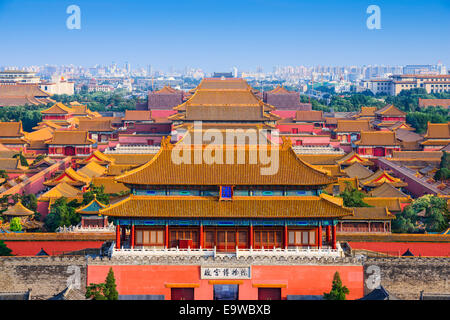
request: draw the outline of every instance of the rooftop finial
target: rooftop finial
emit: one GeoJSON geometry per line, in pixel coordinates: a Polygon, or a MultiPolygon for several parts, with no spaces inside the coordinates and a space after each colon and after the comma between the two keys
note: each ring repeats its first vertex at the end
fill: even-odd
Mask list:
{"type": "Polygon", "coordinates": [[[281,149],[283,150],[287,150],[292,147],[292,140],[288,137],[283,136],[281,137],[282,141],[281,149]]]}
{"type": "Polygon", "coordinates": [[[161,139],[161,148],[166,149],[171,149],[173,148],[173,144],[171,142],[171,136],[166,136],[161,139]]]}

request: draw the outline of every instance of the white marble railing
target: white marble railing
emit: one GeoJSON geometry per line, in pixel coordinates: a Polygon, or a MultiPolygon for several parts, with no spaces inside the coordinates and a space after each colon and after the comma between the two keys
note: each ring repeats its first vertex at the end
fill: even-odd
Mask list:
{"type": "Polygon", "coordinates": [[[66,233],[70,233],[70,232],[74,233],[87,232],[104,232],[111,233],[115,232],[115,227],[113,223],[111,223],[106,227],[102,227],[86,226],[82,227],[81,224],[74,226],[67,227],[65,226],[57,228],[56,232],[66,233]]]}
{"type": "Polygon", "coordinates": [[[139,256],[200,256],[204,257],[209,256],[216,256],[216,249],[204,249],[203,248],[197,249],[192,249],[166,248],[137,247],[133,248],[122,248],[118,249],[113,247],[111,252],[112,256],[136,255],[139,256]]]}
{"type": "Polygon", "coordinates": [[[345,153],[342,149],[329,146],[292,146],[293,151],[297,154],[340,154],[345,155],[345,153]]]}
{"type": "Polygon", "coordinates": [[[160,146],[138,145],[132,145],[126,146],[128,145],[123,145],[117,144],[114,149],[107,148],[104,152],[106,154],[156,154],[160,150],[160,146]]]}
{"type": "Polygon", "coordinates": [[[257,256],[275,256],[282,257],[293,256],[316,257],[321,257],[325,256],[334,257],[343,257],[344,253],[342,249],[338,243],[336,249],[328,248],[298,248],[300,247],[292,248],[281,248],[245,249],[236,249],[236,257],[244,256],[242,257],[257,256]]]}
{"type": "Polygon", "coordinates": [[[284,248],[240,249],[236,248],[235,252],[217,252],[216,248],[210,249],[206,249],[202,248],[198,249],[183,249],[175,248],[137,247],[133,248],[125,247],[118,249],[113,246],[112,245],[109,251],[110,256],[190,256],[213,257],[225,255],[239,257],[254,257],[258,256],[273,257],[287,257],[291,256],[312,257],[344,257],[344,253],[339,243],[337,243],[337,249],[332,249],[328,247],[324,248],[284,248]]]}

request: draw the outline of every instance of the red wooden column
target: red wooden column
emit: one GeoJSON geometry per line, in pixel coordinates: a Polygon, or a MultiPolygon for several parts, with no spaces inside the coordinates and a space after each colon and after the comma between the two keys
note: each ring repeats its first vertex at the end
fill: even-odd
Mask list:
{"type": "Polygon", "coordinates": [[[249,233],[249,247],[252,248],[253,246],[253,226],[254,225],[250,224],[249,231],[250,235],[249,233]]]}
{"type": "Polygon", "coordinates": [[[166,224],[165,229],[165,241],[164,243],[166,248],[169,248],[169,229],[168,224],[166,224]]]}
{"type": "Polygon", "coordinates": [[[335,249],[336,249],[336,225],[333,225],[332,228],[332,248],[335,249]]]}
{"type": "Polygon", "coordinates": [[[131,227],[131,248],[134,248],[135,244],[135,227],[134,222],[131,227]]]}
{"type": "Polygon", "coordinates": [[[319,225],[318,230],[318,248],[319,250],[322,246],[322,227],[323,226],[319,225]]]}
{"type": "Polygon", "coordinates": [[[120,233],[121,229],[121,228],[119,224],[116,227],[116,249],[120,249],[121,231],[120,233]]]}
{"type": "Polygon", "coordinates": [[[121,240],[125,241],[126,239],[126,226],[121,226],[121,240]]]}
{"type": "Polygon", "coordinates": [[[287,224],[285,224],[284,229],[284,246],[287,250],[288,244],[288,231],[287,224]]]}
{"type": "Polygon", "coordinates": [[[331,239],[331,226],[329,225],[327,226],[326,227],[326,240],[328,244],[330,243],[331,239]]]}
{"type": "Polygon", "coordinates": [[[203,248],[203,237],[204,239],[203,230],[203,225],[201,224],[200,223],[199,239],[199,244],[200,248],[203,248]]]}

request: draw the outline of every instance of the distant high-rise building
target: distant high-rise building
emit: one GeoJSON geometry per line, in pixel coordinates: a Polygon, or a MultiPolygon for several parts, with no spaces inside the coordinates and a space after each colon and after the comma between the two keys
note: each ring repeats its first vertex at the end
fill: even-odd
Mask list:
{"type": "Polygon", "coordinates": [[[433,73],[433,69],[432,65],[405,65],[403,69],[403,74],[407,75],[412,74],[429,74],[433,73]]]}
{"type": "Polygon", "coordinates": [[[236,78],[238,77],[238,71],[237,67],[233,67],[233,77],[236,78]]]}
{"type": "Polygon", "coordinates": [[[129,74],[131,73],[131,64],[128,62],[126,62],[125,65],[126,73],[129,74]]]}

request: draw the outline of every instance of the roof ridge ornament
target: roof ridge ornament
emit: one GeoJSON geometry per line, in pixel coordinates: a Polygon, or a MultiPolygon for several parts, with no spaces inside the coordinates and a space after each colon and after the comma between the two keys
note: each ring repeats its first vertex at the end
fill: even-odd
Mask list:
{"type": "Polygon", "coordinates": [[[281,150],[285,151],[290,149],[292,146],[292,141],[289,137],[281,136],[282,141],[281,150]]]}
{"type": "Polygon", "coordinates": [[[171,142],[171,136],[163,136],[161,140],[161,148],[164,149],[169,150],[173,149],[174,145],[171,142]]]}

